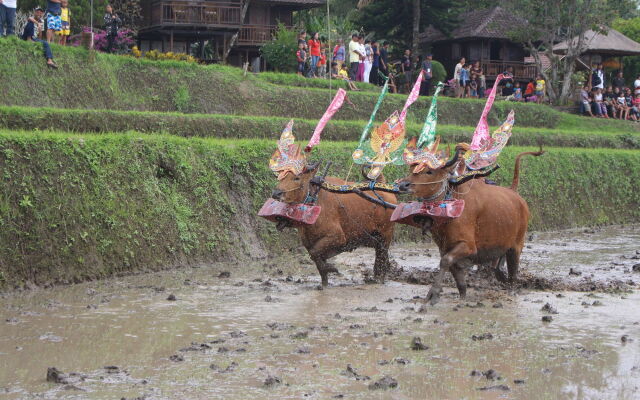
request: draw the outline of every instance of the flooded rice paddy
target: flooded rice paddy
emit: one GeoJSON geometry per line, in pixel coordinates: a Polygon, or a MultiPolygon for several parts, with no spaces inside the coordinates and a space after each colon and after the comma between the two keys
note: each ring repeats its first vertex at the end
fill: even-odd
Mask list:
{"type": "Polygon", "coordinates": [[[341,274],[330,276],[331,287],[318,291],[319,277],[305,255],[243,264],[217,264],[4,295],[0,308],[0,399],[331,399],[640,399],[640,232],[639,226],[533,234],[524,252],[521,266],[522,280],[515,288],[502,287],[480,271],[471,271],[469,297],[462,302],[451,284],[435,307],[423,305],[431,272],[437,268],[437,251],[432,244],[394,246],[391,253],[395,264],[393,279],[383,285],[363,283],[374,254],[364,248],[333,259],[341,274]]]}

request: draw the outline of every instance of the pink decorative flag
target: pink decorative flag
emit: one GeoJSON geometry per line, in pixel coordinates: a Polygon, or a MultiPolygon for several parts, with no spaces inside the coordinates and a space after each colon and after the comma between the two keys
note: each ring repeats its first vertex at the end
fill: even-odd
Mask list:
{"type": "Polygon", "coordinates": [[[322,132],[327,123],[340,108],[343,104],[346,96],[346,91],[340,88],[329,106],[322,117],[319,121],[309,142],[305,149],[305,152],[310,152],[312,148],[319,144],[321,135],[322,132]]]}
{"type": "Polygon", "coordinates": [[[421,83],[423,79],[424,70],[422,70],[419,75],[416,81],[408,98],[405,103],[404,107],[400,115],[400,120],[404,122],[409,107],[418,99],[420,92],[421,83]]]}
{"type": "Polygon", "coordinates": [[[488,97],[483,111],[474,133],[472,140],[471,147],[470,145],[471,150],[479,150],[482,146],[482,142],[490,139],[489,127],[487,118],[490,111],[495,100],[496,95],[497,91],[497,87],[500,81],[505,77],[501,74],[497,76],[492,89],[488,97]]]}

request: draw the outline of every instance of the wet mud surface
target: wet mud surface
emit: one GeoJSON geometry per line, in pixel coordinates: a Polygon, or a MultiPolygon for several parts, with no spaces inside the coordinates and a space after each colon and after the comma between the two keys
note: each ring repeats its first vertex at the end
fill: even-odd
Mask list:
{"type": "Polygon", "coordinates": [[[423,305],[431,273],[438,263],[437,249],[429,244],[393,247],[394,279],[384,284],[363,284],[372,264],[372,251],[360,250],[336,257],[334,264],[343,273],[330,276],[331,287],[318,291],[319,276],[306,257],[259,261],[242,265],[218,264],[55,288],[3,295],[0,310],[0,399],[250,399],[325,399],[334,398],[357,399],[640,399],[640,272],[633,269],[640,261],[640,226],[597,230],[535,234],[522,256],[522,281],[514,288],[500,286],[483,268],[469,274],[470,288],[467,299],[461,302],[450,281],[438,305],[423,305]]]}

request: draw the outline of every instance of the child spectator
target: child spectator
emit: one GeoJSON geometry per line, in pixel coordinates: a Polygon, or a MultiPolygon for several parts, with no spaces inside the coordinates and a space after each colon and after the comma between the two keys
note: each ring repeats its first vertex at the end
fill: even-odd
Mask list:
{"type": "Polygon", "coordinates": [[[332,63],[332,76],[337,79],[341,79],[347,82],[347,84],[350,90],[355,91],[359,91],[355,84],[349,77],[349,72],[347,68],[346,64],[343,64],[342,68],[340,69],[337,68],[337,63],[333,62],[335,63],[332,63]],[[333,72],[336,71],[335,75],[333,72]]]}
{"type": "Polygon", "coordinates": [[[523,96],[522,89],[520,85],[520,82],[516,82],[515,84],[513,98],[514,100],[519,102],[523,101],[523,96]]]}
{"type": "Polygon", "coordinates": [[[619,112],[619,119],[624,119],[626,120],[628,118],[629,110],[626,104],[626,100],[625,96],[624,91],[621,90],[618,95],[617,100],[619,112]]]}
{"type": "Polygon", "coordinates": [[[478,89],[477,76],[473,73],[472,72],[471,77],[469,84],[470,97],[473,98],[478,98],[478,89]]]}
{"type": "Polygon", "coordinates": [[[530,98],[535,95],[535,83],[534,79],[530,79],[527,85],[523,96],[525,101],[529,101],[529,97],[530,98]]]}
{"type": "Polygon", "coordinates": [[[33,18],[29,18],[22,34],[22,39],[28,41],[34,41],[42,44],[47,66],[52,68],[57,69],[57,65],[54,63],[52,51],[48,42],[40,38],[43,22],[44,9],[36,7],[33,18]]]}
{"type": "Polygon", "coordinates": [[[59,35],[59,44],[65,46],[70,35],[70,12],[68,6],[68,0],[61,0],[61,25],[62,29],[56,33],[59,35]]]}
{"type": "Polygon", "coordinates": [[[540,104],[543,102],[545,94],[546,84],[545,80],[541,74],[538,74],[536,81],[535,92],[535,94],[537,98],[537,103],[540,104]]]}
{"type": "Polygon", "coordinates": [[[514,80],[513,77],[513,69],[510,65],[503,74],[503,78],[500,84],[502,87],[502,96],[503,96],[507,97],[512,95],[513,93],[514,80]]]}
{"type": "MultiPolygon", "coordinates": [[[[589,87],[588,85],[584,85],[581,91],[581,102],[582,114],[587,113],[592,117],[594,116],[592,112],[589,91],[589,87]]],[[[528,84],[532,86],[532,81],[528,84]]]]}
{"type": "Polygon", "coordinates": [[[305,49],[305,43],[301,42],[299,42],[298,47],[299,48],[296,54],[298,65],[297,70],[297,74],[304,77],[306,58],[307,60],[307,55],[305,49]]]}
{"type": "Polygon", "coordinates": [[[594,88],[593,91],[593,98],[595,103],[596,109],[596,113],[602,118],[608,118],[607,110],[606,106],[603,101],[603,97],[602,90],[599,88],[594,88]]]}

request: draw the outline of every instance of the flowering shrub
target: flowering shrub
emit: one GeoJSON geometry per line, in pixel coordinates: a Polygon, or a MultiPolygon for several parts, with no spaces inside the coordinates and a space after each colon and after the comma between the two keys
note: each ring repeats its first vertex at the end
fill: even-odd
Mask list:
{"type": "MultiPolygon", "coordinates": [[[[144,53],[144,58],[152,60],[170,60],[192,62],[198,62],[195,58],[187,54],[183,53],[177,53],[169,52],[163,53],[156,50],[151,50],[144,53]]],[[[132,50],[132,54],[137,58],[141,57],[141,53],[139,49],[134,46],[132,50]]]]}
{"type": "MultiPolygon", "coordinates": [[[[129,53],[129,48],[135,43],[133,31],[125,28],[120,30],[115,38],[113,45],[112,52],[118,54],[124,54],[129,53]]],[[[108,44],[107,33],[103,30],[94,28],[94,48],[99,51],[106,51],[108,44]]],[[[78,36],[72,39],[71,44],[73,46],[80,46],[82,37],[78,36]]],[[[83,33],[90,33],[91,31],[89,27],[83,27],[83,33]]]]}

